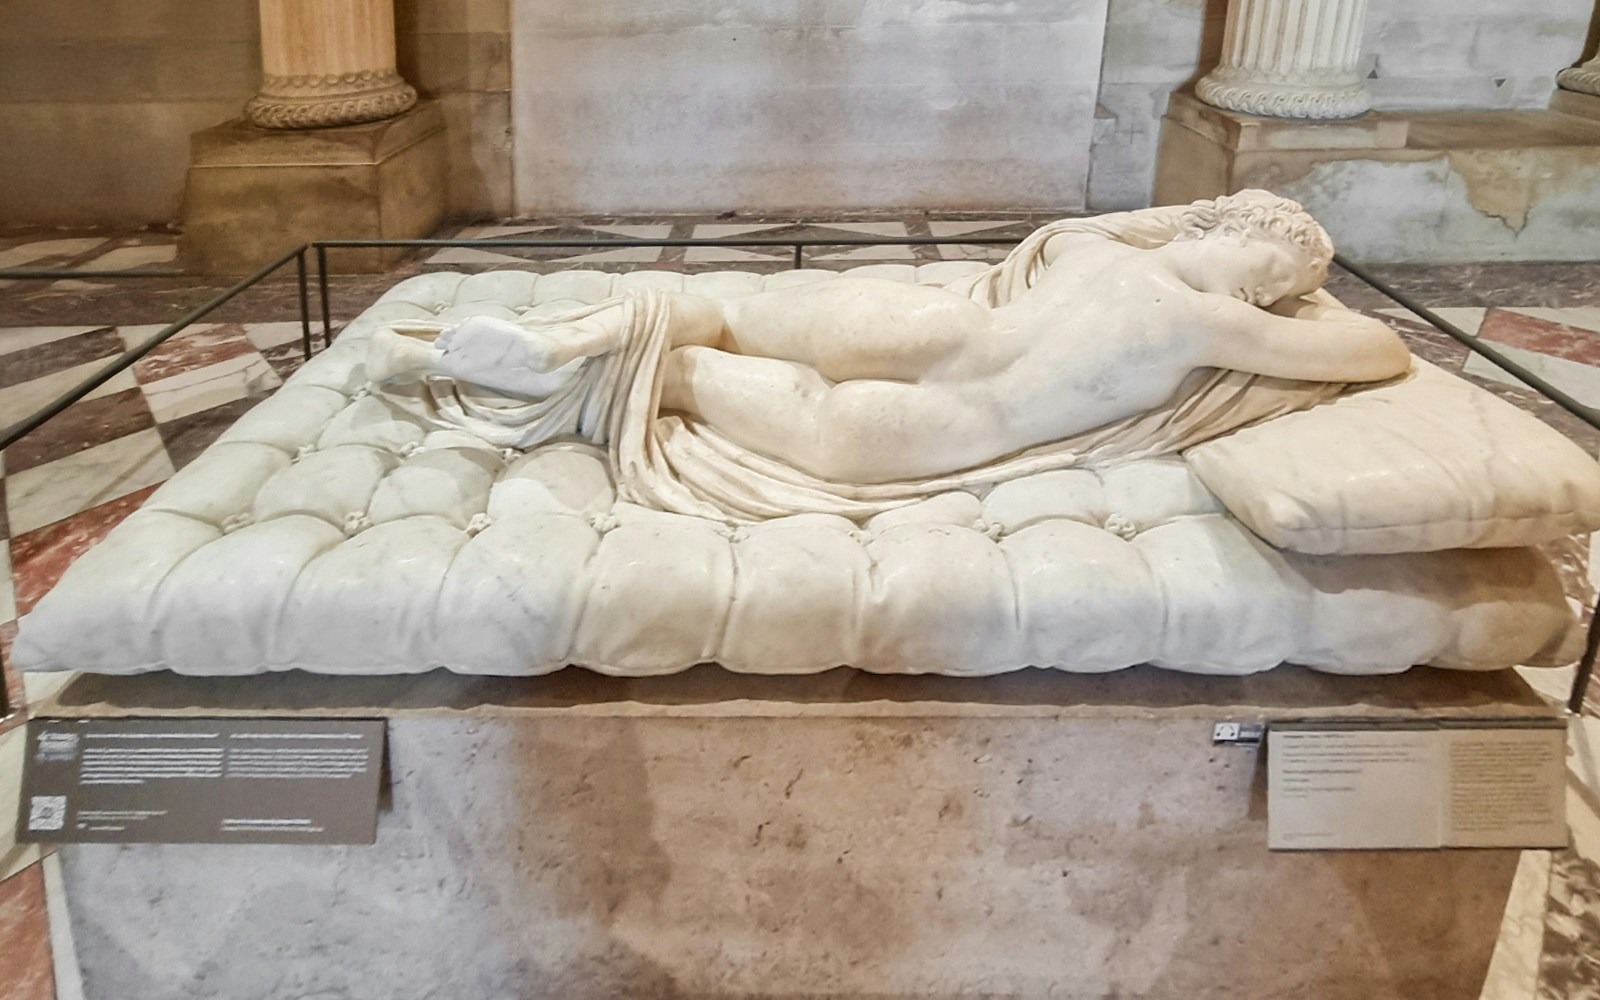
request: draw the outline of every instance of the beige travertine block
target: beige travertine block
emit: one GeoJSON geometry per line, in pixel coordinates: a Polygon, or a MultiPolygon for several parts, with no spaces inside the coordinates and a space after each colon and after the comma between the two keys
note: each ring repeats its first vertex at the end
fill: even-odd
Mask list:
{"type": "MultiPolygon", "coordinates": [[[[403,115],[377,123],[307,131],[263,131],[239,119],[193,135],[182,249],[185,266],[205,273],[246,274],[297,245],[319,238],[399,238],[428,236],[444,217],[446,194],[446,147],[443,115],[433,102],[424,102],[403,115]]],[[[380,271],[406,252],[402,250],[354,250],[329,253],[333,267],[344,270],[380,271]]]]}

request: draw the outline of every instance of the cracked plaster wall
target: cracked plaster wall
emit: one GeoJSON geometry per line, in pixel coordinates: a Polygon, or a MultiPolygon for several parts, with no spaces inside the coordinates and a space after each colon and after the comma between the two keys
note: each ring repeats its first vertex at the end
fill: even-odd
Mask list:
{"type": "MultiPolygon", "coordinates": [[[[1580,61],[1594,10],[1593,0],[1422,0],[1372,0],[1363,44],[1375,106],[1381,109],[1541,108],[1549,101],[1556,71],[1580,61]]],[[[1110,0],[1089,191],[1090,207],[1105,210],[1149,205],[1161,119],[1169,92],[1193,81],[1218,61],[1227,0],[1110,0]]]]}

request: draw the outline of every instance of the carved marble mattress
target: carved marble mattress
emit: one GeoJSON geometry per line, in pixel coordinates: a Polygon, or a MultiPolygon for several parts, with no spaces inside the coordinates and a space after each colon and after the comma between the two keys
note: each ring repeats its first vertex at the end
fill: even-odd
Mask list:
{"type": "MultiPolygon", "coordinates": [[[[987,674],[1030,666],[1101,672],[1144,662],[1192,672],[1249,673],[1289,661],[1332,672],[1384,673],[1422,664],[1469,669],[1563,662],[1573,657],[1573,616],[1538,541],[1600,525],[1600,468],[1553,430],[1474,387],[1421,364],[1412,378],[1243,431],[1171,458],[1048,473],[973,493],[947,493],[862,523],[810,514],[741,527],[645,509],[616,500],[603,453],[582,444],[552,444],[524,454],[500,451],[458,432],[431,430],[367,389],[362,364],[370,331],[392,319],[555,312],[646,284],[726,296],[835,275],[803,271],[777,275],[564,272],[423,275],[398,284],[271,397],[246,415],[75,565],[22,623],[14,654],[26,669],[237,674],[296,668],[328,673],[461,672],[534,675],[572,664],[623,675],[663,674],[711,660],[735,671],[797,674],[848,665],[871,671],[987,674]]],[[[851,274],[941,283],[982,264],[860,267],[851,274]]]]}

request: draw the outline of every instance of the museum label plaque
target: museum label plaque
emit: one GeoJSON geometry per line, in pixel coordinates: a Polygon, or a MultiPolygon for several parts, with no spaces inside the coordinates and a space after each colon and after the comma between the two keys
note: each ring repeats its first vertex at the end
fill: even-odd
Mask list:
{"type": "Polygon", "coordinates": [[[257,718],[36,718],[29,723],[17,829],[19,841],[50,843],[262,843],[369,844],[374,841],[385,728],[383,719],[267,719],[257,718]]]}
{"type": "Polygon", "coordinates": [[[1277,850],[1471,847],[1562,848],[1569,842],[1565,819],[1565,722],[1553,717],[1539,720],[1394,723],[1315,722],[1273,724],[1268,737],[1268,804],[1269,848],[1277,850]]]}

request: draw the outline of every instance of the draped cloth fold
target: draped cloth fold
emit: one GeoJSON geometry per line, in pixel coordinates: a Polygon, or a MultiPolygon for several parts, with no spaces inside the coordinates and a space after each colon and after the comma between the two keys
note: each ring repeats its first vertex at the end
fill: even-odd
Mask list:
{"type": "MultiPolygon", "coordinates": [[[[552,439],[576,436],[607,448],[620,498],[646,507],[729,522],[750,522],[804,513],[832,514],[858,520],[950,490],[971,490],[1041,472],[1074,467],[1097,467],[1174,453],[1243,426],[1315,405],[1341,393],[1343,384],[1302,382],[1216,369],[1196,369],[1167,403],[1141,414],[959,472],[913,481],[863,485],[826,480],[737,444],[708,424],[660,412],[663,368],[673,345],[671,298],[659,291],[646,289],[554,316],[519,321],[527,326],[556,328],[606,309],[621,308],[623,335],[619,349],[584,361],[567,382],[549,396],[535,401],[506,399],[444,377],[427,378],[421,393],[401,395],[437,425],[461,428],[502,447],[527,448],[552,439]]],[[[945,287],[991,307],[1003,306],[1031,287],[1046,268],[1045,245],[1058,236],[1097,235],[1146,249],[1171,240],[1180,208],[1144,210],[1054,223],[1034,232],[993,268],[951,282],[945,287]]]]}

